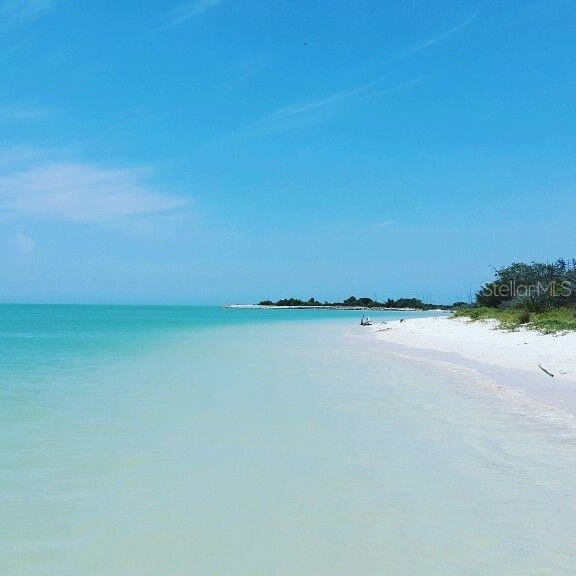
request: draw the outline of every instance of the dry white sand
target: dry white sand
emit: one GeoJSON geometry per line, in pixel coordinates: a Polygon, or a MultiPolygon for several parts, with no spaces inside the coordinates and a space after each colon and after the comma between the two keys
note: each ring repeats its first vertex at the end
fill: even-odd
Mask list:
{"type": "Polygon", "coordinates": [[[455,354],[464,359],[509,369],[527,371],[539,376],[544,380],[551,378],[542,371],[539,365],[553,374],[556,381],[559,379],[576,383],[576,332],[561,334],[543,334],[536,331],[521,328],[515,331],[497,330],[495,321],[478,321],[474,322],[461,318],[434,317],[430,318],[407,319],[403,321],[390,321],[373,325],[372,330],[377,339],[397,345],[423,350],[455,354]]]}
{"type": "Polygon", "coordinates": [[[450,368],[457,366],[480,374],[496,385],[496,390],[509,390],[516,399],[520,397],[524,400],[558,410],[576,420],[576,332],[548,335],[522,328],[514,331],[498,329],[495,321],[481,321],[473,322],[463,318],[454,319],[441,316],[376,323],[370,328],[378,346],[382,345],[383,349],[408,357],[441,364],[450,368]],[[550,376],[543,371],[540,366],[555,376],[550,376]]]}

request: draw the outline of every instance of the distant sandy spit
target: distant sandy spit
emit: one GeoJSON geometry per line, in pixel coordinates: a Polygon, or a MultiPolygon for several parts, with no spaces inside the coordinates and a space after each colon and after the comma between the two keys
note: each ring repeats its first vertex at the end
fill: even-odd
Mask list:
{"type": "MultiPolygon", "coordinates": [[[[238,308],[283,310],[287,309],[310,310],[340,310],[367,311],[365,312],[376,311],[413,312],[421,312],[423,311],[415,308],[402,308],[380,307],[370,307],[335,305],[314,305],[298,306],[296,305],[286,306],[251,304],[227,304],[222,306],[222,308],[238,308]]],[[[437,309],[424,310],[426,312],[446,312],[446,309],[437,309]]]]}
{"type": "Polygon", "coordinates": [[[499,329],[495,321],[470,321],[464,318],[451,318],[443,316],[379,322],[369,327],[378,345],[385,350],[416,358],[472,369],[486,376],[500,387],[513,389],[531,398],[576,416],[576,333],[546,334],[522,328],[512,332],[499,329]]]}

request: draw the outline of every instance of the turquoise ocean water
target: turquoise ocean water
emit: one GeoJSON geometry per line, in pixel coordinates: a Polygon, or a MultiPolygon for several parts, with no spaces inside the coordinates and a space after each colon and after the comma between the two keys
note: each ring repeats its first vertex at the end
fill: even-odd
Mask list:
{"type": "MultiPolygon", "coordinates": [[[[0,575],[7,576],[150,576],[154,575],[305,576],[483,576],[576,575],[576,434],[570,419],[504,394],[474,374],[407,359],[387,352],[358,326],[359,312],[228,309],[193,307],[1,306],[0,311],[0,575]]],[[[408,314],[379,313],[379,320],[408,314]]]]}

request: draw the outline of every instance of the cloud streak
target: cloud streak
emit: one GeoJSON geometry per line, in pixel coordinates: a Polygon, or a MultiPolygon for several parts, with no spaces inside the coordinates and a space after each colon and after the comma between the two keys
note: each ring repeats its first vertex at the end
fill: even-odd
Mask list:
{"type": "Polygon", "coordinates": [[[164,28],[166,29],[175,27],[206,12],[219,4],[221,0],[195,0],[197,1],[185,3],[172,11],[170,21],[164,28]]]}
{"type": "Polygon", "coordinates": [[[111,168],[87,163],[71,162],[35,162],[6,171],[0,178],[0,211],[10,217],[75,222],[97,222],[185,209],[189,202],[181,197],[159,193],[148,183],[149,171],[131,168],[111,168]]]}
{"type": "Polygon", "coordinates": [[[371,82],[344,91],[338,92],[323,98],[279,109],[262,120],[252,125],[253,127],[271,125],[329,107],[349,102],[390,94],[415,85],[425,80],[429,76],[422,76],[410,80],[380,89],[375,89],[383,84],[386,78],[379,78],[371,82]]]}
{"type": "Polygon", "coordinates": [[[399,60],[410,57],[429,48],[430,48],[437,44],[448,40],[460,33],[470,26],[477,18],[486,5],[484,2],[479,8],[472,12],[460,22],[451,28],[447,30],[411,46],[397,53],[393,58],[393,60],[399,60]]]}
{"type": "Polygon", "coordinates": [[[8,121],[21,122],[42,120],[48,118],[51,114],[50,110],[44,108],[22,105],[0,105],[0,121],[8,121]]]}
{"type": "Polygon", "coordinates": [[[54,4],[53,0],[0,0],[0,32],[7,32],[12,26],[30,23],[35,21],[42,17],[51,10],[54,4]]]}
{"type": "Polygon", "coordinates": [[[392,220],[382,220],[384,221],[377,222],[373,224],[372,225],[373,228],[387,228],[394,225],[396,221],[392,220]]]}

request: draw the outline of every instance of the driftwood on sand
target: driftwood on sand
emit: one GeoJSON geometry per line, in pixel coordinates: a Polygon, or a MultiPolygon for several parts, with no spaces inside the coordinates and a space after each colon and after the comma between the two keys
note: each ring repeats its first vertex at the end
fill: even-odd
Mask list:
{"type": "Polygon", "coordinates": [[[538,364],[539,368],[544,372],[551,377],[554,377],[554,374],[553,374],[542,366],[543,365],[538,364]]]}

